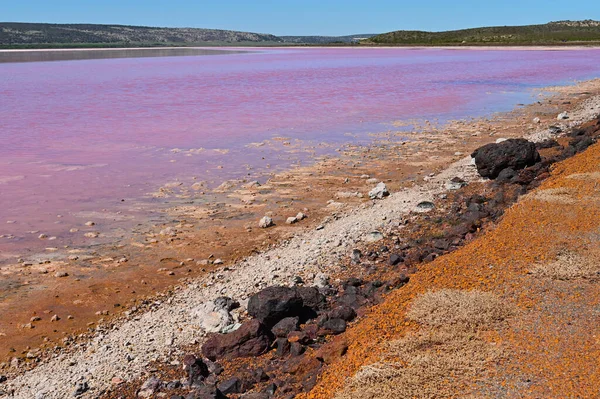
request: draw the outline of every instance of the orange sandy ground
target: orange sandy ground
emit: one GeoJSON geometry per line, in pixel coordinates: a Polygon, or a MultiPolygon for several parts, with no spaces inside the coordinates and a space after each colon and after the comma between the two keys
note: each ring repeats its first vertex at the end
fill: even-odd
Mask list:
{"type": "Polygon", "coordinates": [[[347,332],[346,338],[350,344],[348,354],[329,367],[311,393],[299,396],[304,399],[331,398],[361,366],[377,362],[381,357],[385,342],[402,336],[415,327],[406,321],[405,313],[413,298],[427,291],[440,288],[477,289],[495,292],[518,307],[521,316],[509,320],[508,327],[499,334],[508,353],[507,359],[492,370],[493,382],[504,397],[535,398],[600,398],[600,332],[598,328],[598,312],[600,300],[600,286],[591,282],[542,282],[536,277],[528,276],[528,272],[538,264],[555,260],[558,253],[565,250],[597,252],[600,248],[600,174],[586,179],[567,178],[571,174],[600,172],[600,144],[591,147],[585,152],[556,165],[550,176],[537,191],[564,187],[572,190],[568,195],[569,201],[542,202],[531,197],[524,198],[508,210],[497,227],[459,250],[421,267],[407,286],[390,294],[384,303],[372,308],[370,312],[347,332]]]}

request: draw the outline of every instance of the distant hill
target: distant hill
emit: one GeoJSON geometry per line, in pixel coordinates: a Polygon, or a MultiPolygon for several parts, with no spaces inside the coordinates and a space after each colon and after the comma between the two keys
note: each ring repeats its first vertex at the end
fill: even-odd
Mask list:
{"type": "Polygon", "coordinates": [[[141,46],[152,45],[188,45],[210,43],[280,43],[284,41],[274,35],[223,30],[191,28],[168,28],[116,25],[20,23],[0,22],[0,46],[7,47],[20,47],[73,46],[91,44],[100,47],[104,45],[112,46],[123,45],[141,46]]]}
{"type": "Polygon", "coordinates": [[[287,43],[302,44],[317,44],[340,43],[357,43],[362,40],[370,38],[377,35],[375,34],[354,34],[356,35],[338,36],[280,36],[283,41],[287,43]]]}
{"type": "Polygon", "coordinates": [[[415,31],[396,31],[375,36],[361,42],[365,44],[423,45],[540,45],[590,43],[600,43],[600,21],[586,20],[584,21],[561,21],[540,25],[514,26],[486,27],[451,31],[437,32],[415,31]]]}

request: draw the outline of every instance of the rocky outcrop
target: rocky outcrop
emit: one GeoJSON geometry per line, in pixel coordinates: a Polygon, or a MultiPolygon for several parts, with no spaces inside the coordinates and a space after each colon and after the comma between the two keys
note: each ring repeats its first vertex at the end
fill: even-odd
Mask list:
{"type": "Polygon", "coordinates": [[[505,169],[510,168],[514,170],[520,170],[533,165],[541,160],[540,156],[534,143],[524,139],[511,139],[498,143],[491,143],[479,148],[472,153],[479,174],[483,177],[494,179],[505,169]]]}
{"type": "Polygon", "coordinates": [[[202,347],[202,354],[212,361],[223,358],[228,359],[243,357],[258,356],[268,351],[273,340],[272,334],[267,327],[258,320],[248,320],[237,330],[228,334],[211,334],[202,347]]]}

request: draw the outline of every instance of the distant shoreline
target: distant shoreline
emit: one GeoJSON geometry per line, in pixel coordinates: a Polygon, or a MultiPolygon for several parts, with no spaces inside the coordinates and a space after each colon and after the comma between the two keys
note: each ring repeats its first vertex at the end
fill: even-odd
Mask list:
{"type": "Polygon", "coordinates": [[[463,46],[459,45],[437,45],[433,46],[421,45],[410,46],[406,45],[337,45],[333,44],[325,45],[315,45],[299,44],[281,45],[280,43],[271,46],[262,44],[254,46],[234,45],[216,45],[180,46],[168,46],[162,47],[158,46],[136,47],[82,47],[38,48],[4,48],[0,45],[0,53],[44,52],[96,51],[130,51],[137,50],[141,51],[146,50],[180,50],[184,49],[195,50],[219,50],[226,51],[258,49],[279,49],[302,48],[344,48],[367,49],[398,48],[410,50],[433,49],[471,50],[574,50],[595,49],[600,48],[600,42],[590,45],[577,44],[555,45],[468,45],[463,46]]]}

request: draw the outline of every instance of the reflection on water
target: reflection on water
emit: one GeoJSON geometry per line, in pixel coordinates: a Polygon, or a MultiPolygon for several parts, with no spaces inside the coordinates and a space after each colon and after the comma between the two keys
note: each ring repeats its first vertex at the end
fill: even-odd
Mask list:
{"type": "Polygon", "coordinates": [[[234,50],[203,49],[195,48],[140,48],[138,49],[106,49],[98,50],[94,49],[60,50],[36,50],[0,51],[0,63],[32,62],[78,60],[120,58],[157,57],[192,56],[219,55],[241,53],[244,51],[234,50]]]}

